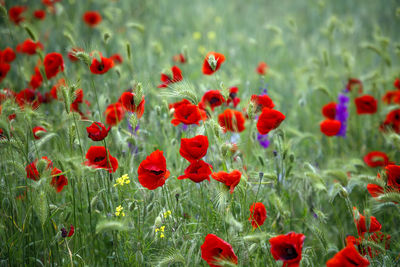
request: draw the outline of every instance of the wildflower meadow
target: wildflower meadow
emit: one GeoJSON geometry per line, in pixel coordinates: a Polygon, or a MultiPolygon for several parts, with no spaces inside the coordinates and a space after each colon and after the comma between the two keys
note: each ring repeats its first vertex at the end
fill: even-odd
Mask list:
{"type": "Polygon", "coordinates": [[[396,0],[298,0],[228,0],[179,1],[175,0],[0,0],[0,266],[278,266],[379,267],[400,266],[400,131],[400,2],[396,0]]]}

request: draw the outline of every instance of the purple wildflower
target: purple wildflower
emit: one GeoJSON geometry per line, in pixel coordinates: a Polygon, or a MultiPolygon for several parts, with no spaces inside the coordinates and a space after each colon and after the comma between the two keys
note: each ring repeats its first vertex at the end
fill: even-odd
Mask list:
{"type": "Polygon", "coordinates": [[[263,135],[259,133],[257,133],[257,139],[260,145],[264,148],[268,148],[270,143],[270,141],[268,139],[268,134],[263,135]]]}
{"type": "Polygon", "coordinates": [[[338,136],[346,137],[347,123],[349,113],[348,112],[348,107],[349,97],[346,95],[341,93],[341,94],[338,95],[338,103],[336,107],[336,120],[339,120],[341,123],[341,127],[337,135],[338,136]]]}

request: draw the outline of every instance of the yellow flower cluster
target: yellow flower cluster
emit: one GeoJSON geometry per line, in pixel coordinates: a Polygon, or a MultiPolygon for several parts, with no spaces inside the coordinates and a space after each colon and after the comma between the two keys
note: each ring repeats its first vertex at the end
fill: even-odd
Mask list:
{"type": "Polygon", "coordinates": [[[118,185],[124,186],[122,185],[127,184],[131,183],[130,182],[128,174],[125,174],[119,178],[116,179],[116,184],[114,184],[114,188],[115,187],[118,185]]]}
{"type": "Polygon", "coordinates": [[[119,215],[125,216],[125,213],[123,212],[123,208],[120,204],[117,208],[116,206],[116,210],[115,215],[117,216],[121,216],[119,215]]]}
{"type": "Polygon", "coordinates": [[[165,218],[169,218],[167,217],[171,216],[172,212],[169,210],[165,212],[164,211],[163,216],[165,218]]]}
{"type": "Polygon", "coordinates": [[[164,238],[166,236],[164,234],[165,226],[161,226],[160,228],[156,228],[155,231],[156,233],[160,231],[160,238],[164,238]]]}

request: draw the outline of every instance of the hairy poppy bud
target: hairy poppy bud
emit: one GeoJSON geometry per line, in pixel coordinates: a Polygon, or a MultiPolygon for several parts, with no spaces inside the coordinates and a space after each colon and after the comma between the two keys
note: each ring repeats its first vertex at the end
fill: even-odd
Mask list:
{"type": "Polygon", "coordinates": [[[89,66],[91,64],[91,60],[89,55],[85,52],[81,51],[77,51],[73,53],[76,55],[73,55],[84,63],[89,66]]]}
{"type": "Polygon", "coordinates": [[[139,105],[142,100],[143,94],[143,88],[141,83],[138,83],[135,91],[134,101],[136,106],[140,106],[139,105]]]}

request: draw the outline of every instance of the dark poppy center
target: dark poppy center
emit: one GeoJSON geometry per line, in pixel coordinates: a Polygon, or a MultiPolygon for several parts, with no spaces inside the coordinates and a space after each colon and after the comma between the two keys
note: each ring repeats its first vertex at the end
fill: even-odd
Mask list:
{"type": "Polygon", "coordinates": [[[396,183],[400,185],[400,176],[399,176],[397,177],[396,178],[396,183]]]}
{"type": "Polygon", "coordinates": [[[396,121],[397,120],[400,120],[400,116],[397,112],[394,117],[396,121]]]}
{"type": "Polygon", "coordinates": [[[284,248],[284,255],[282,255],[282,258],[285,260],[289,260],[297,258],[298,254],[294,247],[293,246],[289,246],[289,247],[284,248]]]}
{"type": "Polygon", "coordinates": [[[214,104],[219,103],[219,98],[215,97],[214,97],[210,99],[209,102],[211,105],[214,104]]]}
{"type": "Polygon", "coordinates": [[[221,248],[217,248],[219,247],[215,248],[212,250],[212,254],[214,258],[219,258],[223,251],[223,249],[221,248]]]}
{"type": "Polygon", "coordinates": [[[163,173],[163,171],[161,170],[157,171],[155,170],[151,170],[150,172],[156,175],[159,175],[163,173]]]}
{"type": "Polygon", "coordinates": [[[236,98],[237,93],[236,95],[236,93],[231,93],[230,92],[229,97],[233,99],[236,98]]]}
{"type": "Polygon", "coordinates": [[[95,163],[103,161],[105,158],[106,157],[96,157],[94,160],[94,162],[97,162],[95,163]]]}
{"type": "Polygon", "coordinates": [[[104,69],[104,63],[103,65],[102,63],[98,65],[98,70],[101,71],[104,69]]]}

